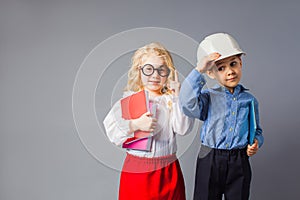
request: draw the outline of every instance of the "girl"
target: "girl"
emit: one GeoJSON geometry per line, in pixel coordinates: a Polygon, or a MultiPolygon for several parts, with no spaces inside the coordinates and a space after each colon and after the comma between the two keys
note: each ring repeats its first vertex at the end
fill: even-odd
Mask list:
{"type": "Polygon", "coordinates": [[[129,95],[142,90],[148,90],[150,105],[156,104],[156,113],[155,117],[149,112],[143,114],[140,118],[132,120],[125,120],[121,118],[121,106],[119,101],[115,104],[104,120],[104,125],[107,135],[111,142],[117,145],[121,145],[127,139],[131,137],[136,130],[148,131],[154,133],[152,144],[150,152],[128,149],[121,174],[119,193],[119,199],[140,200],[156,199],[173,200],[185,200],[185,189],[183,175],[176,154],[177,147],[175,134],[183,135],[187,133],[192,129],[194,121],[183,114],[180,110],[178,100],[179,88],[178,75],[173,64],[172,58],[169,52],[159,43],[151,43],[137,50],[132,57],[132,66],[128,73],[128,83],[125,92],[125,96],[129,95]]]}

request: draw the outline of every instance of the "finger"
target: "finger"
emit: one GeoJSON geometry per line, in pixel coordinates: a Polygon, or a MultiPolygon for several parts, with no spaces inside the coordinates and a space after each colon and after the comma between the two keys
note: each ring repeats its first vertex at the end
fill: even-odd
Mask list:
{"type": "Polygon", "coordinates": [[[252,152],[256,152],[258,150],[256,148],[252,148],[251,150],[252,152]]]}
{"type": "Polygon", "coordinates": [[[255,154],[257,151],[257,149],[254,149],[250,151],[252,152],[250,153],[255,154]]]}
{"type": "Polygon", "coordinates": [[[250,152],[248,151],[247,150],[247,155],[250,156],[251,156],[250,152]]]}
{"type": "Polygon", "coordinates": [[[222,55],[216,52],[213,53],[209,54],[209,61],[214,61],[220,57],[222,55]]]}
{"type": "Polygon", "coordinates": [[[249,147],[253,149],[253,148],[257,148],[258,146],[257,147],[256,143],[254,143],[249,147]]]}
{"type": "Polygon", "coordinates": [[[175,88],[174,85],[175,81],[171,81],[169,85],[170,90],[173,92],[175,92],[175,88]]]}
{"type": "Polygon", "coordinates": [[[155,128],[157,124],[158,123],[151,123],[151,127],[154,127],[155,128]]]}
{"type": "Polygon", "coordinates": [[[247,149],[247,154],[250,155],[252,155],[253,154],[253,150],[250,148],[247,149]]]}
{"type": "Polygon", "coordinates": [[[178,75],[178,71],[176,70],[174,70],[174,80],[175,82],[179,82],[178,75]]]}
{"type": "Polygon", "coordinates": [[[152,113],[148,111],[149,112],[147,112],[143,114],[149,117],[153,116],[152,115],[152,113]]]}

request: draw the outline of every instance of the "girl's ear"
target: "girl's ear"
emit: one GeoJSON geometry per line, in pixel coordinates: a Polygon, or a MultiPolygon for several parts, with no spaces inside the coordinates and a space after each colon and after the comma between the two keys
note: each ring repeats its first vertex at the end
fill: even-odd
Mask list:
{"type": "Polygon", "coordinates": [[[207,72],[206,70],[206,74],[212,79],[215,79],[215,76],[213,72],[211,71],[213,70],[208,70],[207,72]]]}

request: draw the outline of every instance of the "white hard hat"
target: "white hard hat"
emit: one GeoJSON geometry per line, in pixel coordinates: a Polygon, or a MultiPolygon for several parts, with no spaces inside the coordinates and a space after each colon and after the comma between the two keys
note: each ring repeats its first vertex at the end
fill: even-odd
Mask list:
{"type": "Polygon", "coordinates": [[[241,49],[235,39],[230,35],[226,33],[216,33],[206,37],[199,45],[197,53],[197,58],[198,62],[205,56],[212,53],[216,52],[220,54],[222,55],[215,61],[216,61],[235,55],[241,54],[245,54],[245,52],[241,50],[241,49]]]}

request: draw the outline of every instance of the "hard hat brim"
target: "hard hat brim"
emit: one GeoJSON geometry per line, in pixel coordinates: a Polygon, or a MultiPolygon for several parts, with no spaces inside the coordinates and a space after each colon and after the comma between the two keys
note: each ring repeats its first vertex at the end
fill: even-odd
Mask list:
{"type": "Polygon", "coordinates": [[[240,55],[244,55],[247,53],[240,51],[236,51],[238,52],[233,52],[230,54],[225,55],[221,55],[218,59],[214,60],[216,61],[214,62],[219,61],[226,58],[233,56],[240,55]]]}

